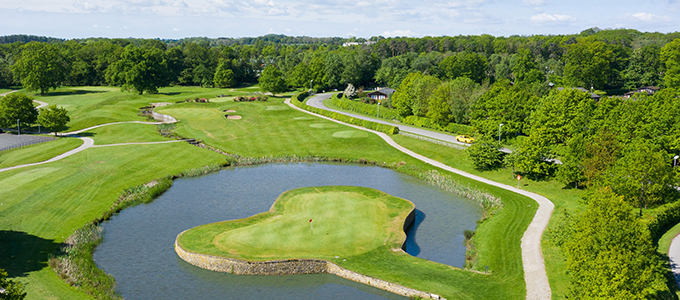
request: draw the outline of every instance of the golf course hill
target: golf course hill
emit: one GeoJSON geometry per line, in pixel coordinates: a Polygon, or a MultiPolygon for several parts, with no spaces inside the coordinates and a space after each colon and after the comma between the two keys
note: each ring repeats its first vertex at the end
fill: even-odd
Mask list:
{"type": "Polygon", "coordinates": [[[407,255],[401,250],[407,234],[403,231],[413,222],[415,206],[412,202],[369,188],[349,186],[321,186],[295,189],[282,193],[268,211],[246,218],[202,225],[180,233],[176,239],[175,248],[180,257],[192,264],[208,269],[239,274],[281,275],[290,274],[329,273],[324,268],[326,261],[340,264],[344,261],[380,248],[389,250],[397,255],[407,255]]]}

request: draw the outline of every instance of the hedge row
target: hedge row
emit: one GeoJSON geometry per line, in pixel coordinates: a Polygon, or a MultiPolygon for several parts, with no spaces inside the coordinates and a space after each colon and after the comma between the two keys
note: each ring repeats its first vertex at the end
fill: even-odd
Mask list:
{"type": "Polygon", "coordinates": [[[680,200],[672,203],[666,204],[650,211],[642,220],[643,224],[649,229],[651,236],[655,240],[659,238],[669,229],[678,223],[680,223],[680,200]]]}
{"type": "Polygon", "coordinates": [[[403,123],[411,125],[444,131],[453,133],[457,134],[474,135],[475,131],[473,127],[468,125],[458,124],[454,123],[450,123],[444,127],[428,118],[411,115],[406,117],[402,121],[403,123]]]}
{"type": "Polygon", "coordinates": [[[301,102],[308,96],[308,92],[303,92],[303,93],[296,95],[291,98],[291,103],[296,106],[311,112],[315,113],[338,120],[347,123],[364,127],[370,129],[385,133],[392,134],[398,134],[399,130],[398,127],[379,123],[355,118],[351,117],[338,113],[321,109],[315,108],[307,105],[301,102]]]}
{"type": "MultiPolygon", "coordinates": [[[[373,105],[354,101],[344,98],[339,99],[335,97],[332,97],[331,103],[336,106],[342,109],[347,110],[354,112],[371,116],[377,116],[377,105],[373,105]]],[[[380,117],[387,119],[396,120],[400,120],[401,118],[396,109],[381,107],[380,110],[380,117]]]]}

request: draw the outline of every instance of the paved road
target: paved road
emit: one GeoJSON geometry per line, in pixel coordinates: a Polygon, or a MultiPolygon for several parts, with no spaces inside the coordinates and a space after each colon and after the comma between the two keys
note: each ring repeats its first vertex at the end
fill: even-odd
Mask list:
{"type": "Polygon", "coordinates": [[[680,236],[676,236],[672,241],[670,247],[668,255],[670,259],[670,264],[675,280],[680,288],[680,236]]]}
{"type": "MultiPolygon", "coordinates": [[[[455,136],[421,128],[394,123],[388,121],[348,112],[336,110],[326,107],[323,103],[323,101],[331,97],[333,94],[317,94],[307,101],[307,104],[313,107],[335,112],[356,118],[380,123],[399,127],[400,131],[406,132],[423,136],[443,141],[468,147],[470,144],[463,143],[456,140],[455,136]]],[[[547,159],[545,160],[557,164],[562,164],[561,160],[553,159],[547,159]]],[[[500,151],[506,153],[512,153],[512,150],[505,148],[501,148],[500,151]]]]}
{"type": "Polygon", "coordinates": [[[328,120],[377,134],[390,145],[402,152],[410,156],[429,164],[448,171],[454,173],[491,185],[495,186],[529,197],[536,201],[540,205],[532,221],[521,239],[522,260],[524,271],[524,275],[527,292],[526,299],[551,299],[551,291],[545,268],[544,261],[541,249],[541,237],[548,224],[554,208],[554,204],[550,200],[543,196],[490,180],[454,168],[416,153],[396,143],[387,134],[367,129],[359,126],[348,124],[298,108],[290,103],[290,99],[286,99],[286,103],[293,108],[328,120]]]}
{"type": "Polygon", "coordinates": [[[424,136],[455,144],[466,146],[470,144],[459,142],[455,139],[455,136],[432,131],[416,127],[408,126],[366,116],[343,111],[336,110],[326,107],[323,103],[324,100],[330,98],[333,94],[317,94],[306,102],[310,106],[343,114],[356,118],[380,123],[394,126],[398,126],[399,130],[410,133],[424,136]]]}

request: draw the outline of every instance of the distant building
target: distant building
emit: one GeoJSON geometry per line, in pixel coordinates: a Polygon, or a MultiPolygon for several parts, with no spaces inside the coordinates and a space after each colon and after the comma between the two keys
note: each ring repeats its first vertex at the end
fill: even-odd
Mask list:
{"type": "Polygon", "coordinates": [[[374,41],[367,41],[362,43],[358,42],[346,42],[341,46],[345,47],[359,45],[369,45],[377,43],[374,41]]]}
{"type": "MultiPolygon", "coordinates": [[[[597,101],[599,101],[601,97],[601,96],[598,95],[587,90],[587,89],[580,87],[574,87],[569,89],[575,89],[583,92],[587,92],[590,94],[591,98],[597,101]]],[[[560,91],[566,89],[563,87],[558,87],[557,90],[560,91]]]]}
{"type": "Polygon", "coordinates": [[[376,100],[380,100],[389,98],[391,94],[392,94],[396,91],[395,90],[391,88],[385,88],[369,93],[366,95],[371,99],[376,100]]]}
{"type": "Polygon", "coordinates": [[[631,91],[624,94],[624,98],[629,98],[635,94],[636,93],[645,93],[648,95],[653,95],[656,91],[660,90],[660,88],[655,86],[644,86],[646,87],[641,87],[634,91],[631,91]]]}

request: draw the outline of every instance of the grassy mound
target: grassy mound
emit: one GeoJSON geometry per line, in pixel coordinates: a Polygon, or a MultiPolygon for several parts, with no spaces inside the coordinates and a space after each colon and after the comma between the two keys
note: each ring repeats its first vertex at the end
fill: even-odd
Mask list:
{"type": "Polygon", "coordinates": [[[327,186],[297,189],[285,192],[276,200],[269,211],[244,219],[207,224],[185,231],[179,235],[178,242],[182,248],[194,252],[233,258],[255,261],[296,258],[334,259],[336,257],[347,257],[359,255],[385,246],[399,250],[406,236],[403,230],[405,219],[414,208],[414,203],[370,188],[342,186],[327,186]]]}

